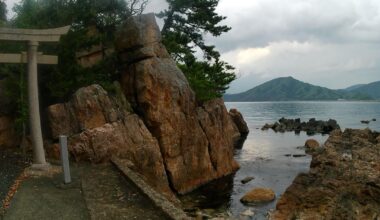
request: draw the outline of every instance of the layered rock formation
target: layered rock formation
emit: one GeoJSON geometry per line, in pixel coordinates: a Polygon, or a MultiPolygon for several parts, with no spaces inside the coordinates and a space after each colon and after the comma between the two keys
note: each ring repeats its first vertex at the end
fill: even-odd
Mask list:
{"type": "MultiPolygon", "coordinates": [[[[159,191],[185,193],[212,180],[235,172],[239,166],[233,158],[233,144],[242,136],[225,107],[222,99],[216,99],[198,105],[195,96],[184,75],[178,68],[161,43],[161,36],[153,14],[130,18],[119,31],[116,41],[116,50],[122,64],[121,89],[116,96],[111,96],[98,85],[94,85],[78,90],[69,102],[50,106],[47,111],[49,121],[51,137],[56,143],[58,136],[63,134],[69,136],[69,150],[72,156],[78,161],[85,160],[97,163],[107,161],[112,157],[118,157],[130,161],[131,168],[138,172],[146,179],[149,184],[159,191]]],[[[57,156],[58,150],[58,144],[52,144],[48,151],[57,156]]]]}
{"type": "Polygon", "coordinates": [[[313,155],[310,172],[306,174],[300,174],[282,196],[277,204],[276,210],[271,219],[379,219],[380,214],[380,133],[367,130],[357,130],[347,129],[343,133],[339,130],[332,132],[326,143],[324,149],[316,152],[313,155]]]}
{"type": "Polygon", "coordinates": [[[127,99],[131,101],[133,107],[142,118],[150,132],[158,141],[170,183],[174,190],[180,193],[185,193],[199,186],[219,177],[230,174],[238,169],[238,165],[233,158],[233,142],[238,139],[240,135],[236,126],[232,121],[221,99],[204,103],[201,107],[197,105],[195,95],[182,72],[177,68],[176,63],[172,60],[161,42],[160,32],[153,14],[130,18],[123,26],[116,39],[116,49],[125,67],[122,74],[121,84],[127,99]]]}
{"type": "MultiPolygon", "coordinates": [[[[59,135],[69,135],[69,151],[76,161],[91,161],[96,163],[107,161],[113,156],[129,160],[131,168],[144,176],[145,180],[159,191],[170,194],[170,190],[159,146],[156,139],[152,136],[140,118],[135,114],[129,112],[130,108],[128,103],[123,95],[111,96],[102,88],[98,84],[79,89],[68,103],[52,105],[47,109],[52,139],[57,139],[59,135]]],[[[57,151],[58,146],[56,144],[51,147],[50,151],[57,151]]]]}

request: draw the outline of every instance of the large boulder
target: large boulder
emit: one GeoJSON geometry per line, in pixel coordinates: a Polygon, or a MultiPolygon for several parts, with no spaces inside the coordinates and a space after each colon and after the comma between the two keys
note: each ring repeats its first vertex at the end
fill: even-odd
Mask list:
{"type": "Polygon", "coordinates": [[[112,102],[106,91],[98,85],[93,85],[88,87],[82,88],[76,92],[68,103],[58,104],[49,106],[48,111],[48,115],[51,134],[53,139],[57,139],[59,135],[72,135],[85,130],[99,127],[107,123],[111,123],[120,120],[126,112],[126,110],[118,109],[118,102],[112,102]],[[117,113],[119,110],[119,116],[117,113]]]}
{"type": "Polygon", "coordinates": [[[161,42],[160,32],[155,20],[154,13],[130,18],[122,27],[116,38],[116,49],[125,67],[122,73],[121,82],[125,95],[131,102],[132,106],[141,117],[154,137],[157,138],[171,185],[176,192],[185,193],[199,186],[217,178],[233,173],[238,169],[238,165],[233,158],[233,142],[240,135],[221,100],[210,101],[201,106],[198,106],[195,96],[186,78],[169,55],[161,42]]]}
{"type": "Polygon", "coordinates": [[[254,188],[243,196],[240,201],[243,203],[264,203],[273,201],[275,198],[275,194],[273,190],[268,188],[254,188]]]}
{"type": "Polygon", "coordinates": [[[157,140],[151,134],[146,127],[141,119],[135,114],[128,111],[129,106],[124,96],[110,96],[103,88],[98,85],[93,85],[78,90],[73,96],[69,102],[50,106],[47,110],[52,139],[56,139],[59,135],[64,134],[69,136],[68,144],[69,152],[76,161],[90,161],[96,163],[108,161],[113,157],[117,157],[131,161],[131,168],[142,175],[149,184],[161,192],[171,193],[160,150],[157,140]]]}
{"type": "Polygon", "coordinates": [[[237,127],[239,131],[242,135],[247,135],[249,133],[249,129],[247,124],[244,119],[241,113],[236,109],[230,109],[229,114],[233,121],[237,127]]]}

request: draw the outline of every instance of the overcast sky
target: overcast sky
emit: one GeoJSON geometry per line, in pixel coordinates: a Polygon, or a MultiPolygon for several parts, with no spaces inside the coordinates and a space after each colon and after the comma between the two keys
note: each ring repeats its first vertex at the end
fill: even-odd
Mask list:
{"type": "MultiPolygon", "coordinates": [[[[232,83],[229,93],[240,92],[246,90],[271,79],[283,76],[290,76],[306,82],[335,89],[347,87],[354,84],[371,82],[380,80],[380,0],[219,0],[218,13],[228,18],[223,22],[233,28],[230,32],[217,38],[208,38],[207,42],[216,45],[225,60],[234,65],[237,69],[239,79],[232,83]]],[[[165,0],[152,0],[146,11],[157,12],[166,7],[165,0]]],[[[13,0],[6,0],[9,8],[13,0]]]]}

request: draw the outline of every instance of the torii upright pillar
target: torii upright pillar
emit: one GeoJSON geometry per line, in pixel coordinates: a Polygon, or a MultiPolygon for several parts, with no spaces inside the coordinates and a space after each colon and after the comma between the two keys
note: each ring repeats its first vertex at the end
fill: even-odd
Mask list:
{"type": "Polygon", "coordinates": [[[28,94],[29,108],[30,128],[32,140],[34,148],[34,165],[42,165],[46,164],[45,154],[43,146],[43,141],[41,127],[40,113],[39,104],[38,83],[37,60],[37,54],[38,42],[34,41],[28,41],[28,50],[27,54],[28,58],[28,94]]]}
{"type": "Polygon", "coordinates": [[[38,53],[38,48],[39,42],[58,42],[61,35],[66,34],[71,26],[67,26],[61,28],[42,30],[20,29],[0,28],[0,40],[13,41],[23,41],[28,43],[27,60],[25,58],[22,54],[0,54],[0,62],[5,63],[28,63],[28,93],[30,128],[33,147],[34,158],[32,168],[39,169],[44,169],[49,166],[46,162],[42,135],[39,104],[38,83],[38,77],[37,64],[58,64],[58,57],[54,56],[42,55],[38,53]]]}

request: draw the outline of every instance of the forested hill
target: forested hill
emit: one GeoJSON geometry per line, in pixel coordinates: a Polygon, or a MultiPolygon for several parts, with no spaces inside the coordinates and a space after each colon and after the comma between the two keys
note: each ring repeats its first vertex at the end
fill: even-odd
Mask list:
{"type": "Polygon", "coordinates": [[[370,96],[374,98],[375,99],[380,100],[380,81],[376,81],[378,82],[372,82],[374,83],[356,85],[356,87],[350,87],[345,90],[348,90],[352,92],[355,92],[365,94],[370,96]]]}
{"type": "Polygon", "coordinates": [[[307,83],[298,80],[291,77],[280,77],[282,78],[277,78],[262,84],[247,91],[242,93],[236,94],[227,94],[223,97],[225,101],[239,101],[243,102],[254,101],[296,101],[331,100],[337,100],[341,99],[352,100],[369,100],[374,99],[367,94],[363,94],[355,91],[335,90],[330,89],[323,87],[317,86],[307,83]]]}

